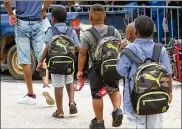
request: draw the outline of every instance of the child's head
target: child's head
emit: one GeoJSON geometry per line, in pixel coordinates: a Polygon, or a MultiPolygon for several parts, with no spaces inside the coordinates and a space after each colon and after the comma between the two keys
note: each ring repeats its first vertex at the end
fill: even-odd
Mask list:
{"type": "Polygon", "coordinates": [[[135,19],[135,30],[136,28],[135,34],[137,38],[151,38],[154,32],[154,23],[153,21],[150,17],[142,15],[140,16],[139,17],[135,19]]]}
{"type": "Polygon", "coordinates": [[[126,29],[126,39],[132,43],[134,42],[135,38],[135,26],[134,22],[133,22],[129,24],[126,29]]]}
{"type": "Polygon", "coordinates": [[[91,8],[89,14],[89,19],[92,25],[100,24],[104,24],[104,21],[106,17],[105,11],[102,5],[100,4],[94,4],[91,8]]]}
{"type": "Polygon", "coordinates": [[[52,17],[52,22],[53,24],[62,22],[66,22],[65,21],[67,17],[67,11],[65,7],[64,6],[61,6],[53,8],[51,13],[52,17]]]}

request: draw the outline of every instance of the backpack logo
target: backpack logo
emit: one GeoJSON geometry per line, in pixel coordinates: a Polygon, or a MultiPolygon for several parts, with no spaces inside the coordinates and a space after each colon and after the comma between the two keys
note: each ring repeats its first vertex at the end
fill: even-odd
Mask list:
{"type": "Polygon", "coordinates": [[[118,53],[118,48],[113,45],[114,44],[108,43],[107,46],[109,48],[111,48],[117,51],[118,53]]]}
{"type": "Polygon", "coordinates": [[[155,81],[158,85],[160,88],[160,81],[161,75],[164,73],[161,72],[158,78],[156,78],[149,74],[144,74],[144,78],[151,81],[155,81]]]}
{"type": "Polygon", "coordinates": [[[56,46],[62,47],[65,51],[67,54],[66,46],[61,43],[57,41],[55,42],[56,46]]]}
{"type": "Polygon", "coordinates": [[[70,73],[71,72],[71,68],[68,68],[67,71],[67,73],[70,73]]]}
{"type": "Polygon", "coordinates": [[[162,109],[162,112],[166,112],[167,110],[166,106],[165,105],[162,109]]]}

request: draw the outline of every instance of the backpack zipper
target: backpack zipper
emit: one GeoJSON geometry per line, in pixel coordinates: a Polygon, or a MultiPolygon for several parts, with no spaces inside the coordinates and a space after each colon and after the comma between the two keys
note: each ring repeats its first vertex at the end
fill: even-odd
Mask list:
{"type": "MultiPolygon", "coordinates": [[[[66,56],[55,56],[51,58],[50,58],[48,62],[48,66],[46,67],[50,67],[50,61],[55,58],[63,57],[68,58],[72,60],[74,62],[74,60],[70,57],[66,56]]],[[[76,69],[74,67],[74,63],[73,64],[73,69],[76,69]]]]}
{"type": "Polygon", "coordinates": [[[142,100],[143,104],[144,106],[146,102],[148,102],[159,101],[166,100],[166,98],[162,98],[160,99],[156,99],[146,100],[142,100]]]}
{"type": "Polygon", "coordinates": [[[66,63],[71,63],[73,61],[53,61],[52,60],[53,64],[57,63],[61,64],[66,63]]]}

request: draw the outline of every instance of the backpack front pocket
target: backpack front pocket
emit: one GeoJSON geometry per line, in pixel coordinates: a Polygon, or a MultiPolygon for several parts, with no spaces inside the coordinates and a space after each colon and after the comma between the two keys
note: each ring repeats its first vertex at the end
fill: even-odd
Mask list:
{"type": "Polygon", "coordinates": [[[56,74],[69,75],[73,73],[75,69],[74,66],[74,61],[71,57],[67,56],[54,56],[56,57],[52,57],[48,62],[48,69],[50,73],[56,74]]]}
{"type": "Polygon", "coordinates": [[[153,92],[149,92],[142,95],[137,99],[136,111],[138,115],[147,115],[163,113],[167,111],[169,107],[169,95],[167,93],[160,91],[155,91],[153,92]]]}
{"type": "Polygon", "coordinates": [[[109,80],[110,79],[111,80],[120,79],[121,77],[117,71],[116,68],[116,64],[117,66],[118,60],[116,59],[108,59],[110,60],[105,60],[101,65],[101,76],[104,78],[109,80]]]}

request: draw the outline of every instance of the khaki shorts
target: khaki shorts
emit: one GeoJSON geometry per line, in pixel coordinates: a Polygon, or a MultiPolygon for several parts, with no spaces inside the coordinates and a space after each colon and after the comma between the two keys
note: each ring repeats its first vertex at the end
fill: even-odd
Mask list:
{"type": "Polygon", "coordinates": [[[73,83],[74,79],[73,78],[74,74],[70,75],[63,75],[55,74],[51,74],[51,79],[53,88],[54,87],[63,87],[68,84],[73,83]]]}

